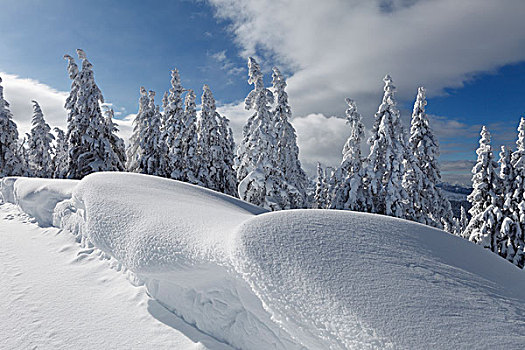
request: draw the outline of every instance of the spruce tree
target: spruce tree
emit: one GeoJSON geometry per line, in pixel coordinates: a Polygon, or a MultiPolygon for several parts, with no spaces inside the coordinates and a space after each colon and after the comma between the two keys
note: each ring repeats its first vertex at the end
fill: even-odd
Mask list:
{"type": "Polygon", "coordinates": [[[512,154],[511,161],[514,171],[513,192],[511,202],[511,209],[517,222],[519,222],[519,227],[516,228],[516,233],[512,245],[514,252],[513,264],[523,268],[525,264],[525,118],[522,117],[518,127],[518,137],[516,143],[516,149],[512,154]]]}
{"type": "Polygon", "coordinates": [[[103,148],[102,152],[103,152],[106,165],[104,169],[106,171],[121,171],[125,170],[126,156],[124,140],[117,136],[118,131],[118,125],[113,121],[114,117],[114,110],[111,108],[107,108],[104,118],[104,122],[102,134],[102,140],[101,145],[103,148]]]}
{"type": "Polygon", "coordinates": [[[373,203],[367,187],[365,187],[364,178],[366,168],[361,152],[361,142],[364,136],[364,127],[361,116],[357,111],[356,103],[351,99],[347,98],[348,109],[346,111],[346,122],[350,127],[351,133],[344,146],[342,151],[343,157],[339,170],[336,174],[342,174],[335,177],[342,178],[335,181],[335,186],[331,200],[330,207],[333,209],[345,209],[357,211],[371,211],[373,203]]]}
{"type": "Polygon", "coordinates": [[[315,209],[324,209],[328,208],[329,204],[329,192],[327,180],[325,171],[322,167],[320,163],[317,163],[317,174],[315,191],[313,207],[315,209]]]}
{"type": "Polygon", "coordinates": [[[33,108],[32,126],[28,140],[28,146],[29,150],[28,155],[29,166],[32,176],[42,178],[51,178],[53,175],[53,168],[52,145],[54,138],[51,132],[49,125],[45,122],[43,113],[37,101],[32,100],[33,108]]]}
{"type": "Polygon", "coordinates": [[[163,98],[164,112],[163,118],[164,122],[162,126],[164,142],[168,150],[167,169],[168,171],[166,175],[172,179],[184,181],[185,165],[185,157],[182,150],[183,146],[182,137],[184,133],[184,109],[182,95],[184,91],[178,70],[175,69],[171,71],[171,86],[168,96],[163,98]]]}
{"type": "Polygon", "coordinates": [[[288,95],[285,90],[287,85],[285,79],[277,67],[273,67],[273,87],[276,100],[276,105],[273,112],[275,121],[276,153],[278,167],[282,172],[284,178],[285,192],[287,204],[286,208],[302,208],[306,206],[306,188],[308,184],[308,179],[303,169],[299,160],[299,150],[297,143],[295,130],[289,121],[291,117],[291,108],[288,102],[288,95]]]}
{"type": "Polygon", "coordinates": [[[399,217],[404,217],[407,197],[406,191],[402,186],[402,178],[404,171],[404,157],[406,153],[404,141],[403,130],[400,124],[400,119],[394,96],[395,90],[391,77],[388,74],[383,80],[385,84],[383,100],[375,116],[375,122],[372,129],[372,135],[368,141],[370,145],[370,151],[366,173],[367,185],[373,197],[373,211],[377,213],[382,214],[399,217]]]}
{"type": "Polygon", "coordinates": [[[428,117],[425,111],[425,107],[427,103],[424,88],[420,87],[417,94],[416,101],[414,105],[411,123],[409,144],[410,152],[408,157],[409,162],[408,167],[411,168],[412,178],[407,183],[410,200],[414,205],[416,217],[414,219],[422,223],[436,227],[441,227],[444,221],[449,228],[453,226],[452,221],[452,212],[450,204],[441,191],[437,186],[441,180],[440,170],[438,165],[439,147],[430,127],[428,117]]]}
{"type": "Polygon", "coordinates": [[[185,159],[185,164],[181,178],[184,181],[194,184],[199,184],[198,175],[200,166],[198,150],[198,136],[196,130],[197,119],[196,104],[196,97],[194,91],[190,89],[187,93],[185,98],[184,121],[184,125],[181,137],[181,153],[185,159]]]}
{"type": "Polygon", "coordinates": [[[0,177],[11,176],[16,176],[23,175],[24,171],[23,166],[23,162],[18,150],[18,133],[17,126],[12,119],[12,114],[9,109],[9,103],[4,99],[3,92],[2,80],[0,77],[0,177]]]}
{"type": "Polygon", "coordinates": [[[64,131],[57,127],[55,127],[54,130],[56,134],[55,141],[54,155],[53,162],[53,177],[62,179],[66,177],[67,173],[68,163],[68,147],[67,142],[64,131]]]}
{"type": "Polygon", "coordinates": [[[256,205],[272,210],[280,210],[287,207],[287,195],[284,189],[286,188],[281,170],[277,167],[276,156],[275,124],[273,114],[269,109],[274,100],[272,92],[264,87],[263,75],[257,62],[251,56],[248,61],[249,75],[248,82],[255,87],[248,95],[245,101],[245,109],[255,111],[243,128],[243,138],[237,151],[236,168],[239,197],[256,205]]]}
{"type": "Polygon", "coordinates": [[[216,110],[215,100],[208,85],[203,85],[203,92],[201,101],[202,105],[201,114],[197,121],[198,149],[200,167],[198,175],[198,181],[205,187],[221,192],[233,195],[235,191],[235,183],[232,166],[233,148],[233,144],[229,144],[232,140],[227,122],[216,110]]]}
{"type": "Polygon", "coordinates": [[[88,60],[83,50],[78,49],[77,53],[82,62],[82,69],[80,73],[72,57],[67,54],[69,76],[73,81],[70,94],[66,101],[65,107],[68,111],[68,128],[67,132],[68,154],[68,178],[79,179],[93,172],[100,171],[113,170],[113,159],[106,159],[105,145],[108,141],[104,132],[106,123],[101,111],[100,104],[104,102],[103,96],[94,79],[93,66],[88,60]]]}
{"type": "Polygon", "coordinates": [[[501,201],[499,196],[500,190],[500,180],[496,172],[497,164],[493,158],[492,148],[490,144],[490,134],[485,126],[482,127],[478,150],[476,152],[478,156],[477,161],[472,170],[473,191],[467,198],[472,205],[469,211],[472,217],[466,229],[464,234],[466,238],[491,250],[498,254],[499,219],[502,215],[501,210],[501,201]]]}
{"type": "Polygon", "coordinates": [[[166,175],[167,166],[165,154],[167,153],[165,144],[160,131],[162,117],[158,106],[155,105],[154,100],[155,93],[151,90],[149,96],[144,87],[140,88],[139,110],[133,122],[134,129],[130,141],[130,145],[127,150],[127,171],[160,176],[166,175]]]}

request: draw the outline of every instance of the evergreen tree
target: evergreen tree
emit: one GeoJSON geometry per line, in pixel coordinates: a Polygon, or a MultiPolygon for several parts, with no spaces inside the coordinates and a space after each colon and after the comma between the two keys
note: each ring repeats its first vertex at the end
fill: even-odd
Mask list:
{"type": "Polygon", "coordinates": [[[103,129],[101,146],[103,147],[104,158],[106,161],[105,171],[125,171],[126,156],[124,140],[117,136],[118,131],[118,125],[113,121],[114,117],[114,111],[112,108],[108,108],[105,115],[103,129]]]}
{"type": "Polygon", "coordinates": [[[365,166],[361,153],[361,142],[364,136],[364,128],[361,116],[357,111],[356,103],[352,99],[347,98],[348,109],[346,111],[346,115],[347,123],[350,127],[351,133],[344,146],[342,151],[343,157],[339,170],[336,174],[337,178],[342,177],[335,181],[335,186],[333,195],[330,205],[331,209],[346,209],[358,211],[371,211],[373,203],[370,194],[364,184],[365,166]]]}
{"type": "Polygon", "coordinates": [[[325,171],[319,162],[317,165],[317,175],[314,200],[313,208],[318,209],[324,209],[328,208],[329,202],[329,192],[327,180],[325,171]]]}
{"type": "Polygon", "coordinates": [[[30,171],[33,176],[41,178],[51,178],[53,175],[53,168],[52,145],[54,138],[51,132],[51,129],[44,119],[43,113],[37,101],[32,101],[33,107],[32,128],[28,140],[28,149],[29,147],[28,158],[30,171]]]}
{"type": "Polygon", "coordinates": [[[490,143],[490,134],[484,125],[483,126],[477,152],[477,162],[472,170],[473,191],[467,198],[472,205],[469,211],[472,217],[466,229],[464,234],[466,238],[491,250],[498,253],[498,238],[500,226],[498,228],[499,219],[502,215],[501,210],[501,202],[498,194],[500,193],[500,183],[498,175],[496,172],[497,164],[494,160],[492,150],[490,143]]]}
{"type": "Polygon", "coordinates": [[[366,173],[367,185],[372,195],[373,201],[373,209],[376,213],[399,217],[405,217],[405,202],[407,199],[407,195],[402,185],[402,178],[404,171],[404,157],[406,153],[404,142],[403,130],[400,124],[399,114],[394,97],[395,88],[389,75],[382,79],[385,83],[383,100],[375,116],[375,121],[372,131],[372,135],[369,140],[370,147],[370,151],[366,173]]]}
{"type": "Polygon", "coordinates": [[[254,85],[254,89],[250,92],[245,101],[245,109],[254,110],[254,114],[249,119],[243,129],[243,138],[237,152],[236,167],[239,197],[256,205],[272,210],[278,210],[283,209],[287,206],[284,179],[281,171],[277,166],[276,159],[274,117],[270,110],[270,106],[273,102],[273,93],[264,87],[263,76],[258,64],[251,56],[248,61],[249,75],[248,83],[254,85]]]}
{"type": "Polygon", "coordinates": [[[176,180],[184,181],[185,165],[185,157],[182,150],[183,146],[182,139],[184,124],[184,109],[182,95],[184,91],[178,70],[176,69],[171,71],[171,86],[168,96],[163,98],[164,112],[163,118],[164,122],[162,127],[163,131],[163,139],[168,150],[167,169],[168,171],[166,175],[176,180]]]}
{"type": "Polygon", "coordinates": [[[516,228],[516,233],[512,245],[514,252],[514,257],[512,260],[514,264],[522,268],[524,267],[525,263],[525,180],[525,118],[522,117],[518,129],[518,137],[516,143],[516,150],[512,153],[511,160],[512,168],[514,169],[513,192],[510,206],[515,218],[515,222],[519,222],[519,227],[516,228]]]}
{"type": "Polygon", "coordinates": [[[216,104],[209,86],[205,84],[203,87],[202,104],[202,109],[201,114],[197,121],[198,149],[200,166],[198,175],[199,183],[206,187],[217,191],[234,195],[235,193],[235,178],[233,172],[232,162],[233,154],[233,143],[228,125],[228,121],[216,111],[216,104]]]}
{"type": "Polygon", "coordinates": [[[53,177],[55,178],[59,178],[61,179],[66,177],[68,165],[68,146],[66,140],[64,131],[57,127],[53,128],[56,134],[55,142],[56,141],[54,153],[53,164],[53,170],[54,168],[53,177]]]}
{"type": "Polygon", "coordinates": [[[441,181],[441,177],[437,159],[439,155],[439,147],[430,127],[428,117],[425,111],[425,107],[427,103],[424,88],[420,87],[415,102],[412,115],[409,144],[410,152],[408,157],[410,170],[412,178],[406,182],[406,188],[408,188],[409,196],[414,206],[416,216],[413,220],[429,225],[441,228],[444,221],[449,228],[453,227],[451,205],[437,185],[441,181]]]}
{"type": "Polygon", "coordinates": [[[457,235],[462,236],[467,227],[469,222],[467,214],[467,212],[463,206],[461,206],[461,209],[459,221],[459,227],[457,235]]]}
{"type": "Polygon", "coordinates": [[[196,97],[194,91],[190,89],[187,93],[185,99],[184,121],[185,123],[182,129],[181,144],[181,154],[184,156],[185,164],[181,178],[184,181],[195,184],[199,184],[198,175],[200,166],[198,150],[198,137],[196,129],[197,120],[196,103],[195,101],[196,97]]]}
{"type": "Polygon", "coordinates": [[[130,145],[127,150],[127,171],[160,176],[166,175],[167,166],[165,154],[167,153],[165,144],[160,131],[162,117],[158,106],[155,105],[154,100],[155,93],[151,90],[149,95],[143,87],[140,88],[139,110],[133,122],[134,129],[130,141],[130,145]]]}
{"type": "Polygon", "coordinates": [[[78,48],[77,53],[82,62],[82,69],[80,73],[72,57],[67,54],[69,76],[73,81],[70,94],[66,101],[65,107],[68,111],[68,128],[67,132],[68,154],[68,178],[79,179],[93,172],[109,170],[113,170],[113,159],[106,159],[107,154],[105,145],[109,142],[105,137],[104,131],[106,124],[99,104],[104,102],[102,94],[95,82],[92,64],[88,61],[84,51],[78,48]]]}
{"type": "Polygon", "coordinates": [[[24,171],[23,166],[23,161],[18,150],[18,133],[17,126],[12,119],[12,115],[9,109],[9,103],[4,99],[3,92],[2,80],[0,77],[0,177],[11,176],[16,176],[23,175],[24,171]]]}
{"type": "Polygon", "coordinates": [[[273,87],[276,100],[276,105],[273,112],[275,120],[275,135],[277,142],[276,148],[277,166],[281,170],[284,177],[285,195],[286,193],[287,208],[302,208],[306,206],[306,188],[308,184],[308,179],[302,167],[298,157],[299,153],[299,149],[297,145],[295,130],[289,121],[291,117],[291,109],[288,100],[288,95],[285,90],[287,85],[285,80],[278,68],[273,67],[273,87]]]}

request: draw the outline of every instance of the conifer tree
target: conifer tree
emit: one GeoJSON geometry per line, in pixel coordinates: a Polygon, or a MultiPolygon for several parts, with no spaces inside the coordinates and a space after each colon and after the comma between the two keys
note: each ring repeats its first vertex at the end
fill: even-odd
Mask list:
{"type": "Polygon", "coordinates": [[[364,177],[366,168],[361,153],[361,142],[364,136],[364,127],[361,116],[357,111],[356,103],[352,100],[347,98],[348,109],[346,111],[346,115],[347,123],[350,127],[351,133],[344,146],[342,151],[343,157],[339,170],[336,174],[342,174],[335,176],[342,178],[335,181],[335,186],[331,200],[330,207],[333,209],[347,209],[357,211],[371,211],[373,203],[370,194],[365,186],[364,177]]]}
{"type": "Polygon", "coordinates": [[[368,159],[368,164],[366,173],[367,185],[373,197],[373,209],[376,213],[399,217],[404,217],[405,213],[405,203],[407,196],[405,189],[402,186],[402,178],[404,171],[404,157],[406,153],[404,142],[403,130],[400,124],[399,114],[394,97],[395,88],[389,75],[387,75],[383,80],[385,84],[383,100],[375,116],[375,121],[372,131],[372,135],[369,140],[370,148],[370,153],[368,159]]]}
{"type": "Polygon", "coordinates": [[[158,106],[155,105],[154,100],[155,93],[151,90],[149,96],[144,87],[140,88],[139,110],[133,122],[134,127],[127,153],[127,171],[160,176],[166,175],[166,147],[160,131],[160,127],[162,117],[158,106]]]}
{"type": "Polygon", "coordinates": [[[326,209],[329,204],[329,198],[328,192],[329,192],[327,180],[325,171],[322,167],[320,163],[317,163],[317,172],[316,185],[314,198],[313,209],[326,209]]]}
{"type": "Polygon", "coordinates": [[[167,172],[166,176],[171,177],[172,179],[184,181],[185,165],[185,157],[182,150],[183,146],[182,141],[183,129],[185,125],[184,120],[185,116],[182,95],[184,91],[178,70],[176,69],[171,71],[171,86],[168,96],[163,98],[164,112],[163,118],[164,122],[162,126],[164,142],[168,150],[167,168],[167,172]]]}
{"type": "Polygon", "coordinates": [[[255,87],[248,95],[245,101],[245,109],[254,110],[254,114],[249,118],[243,130],[243,139],[237,151],[236,168],[239,197],[256,205],[272,210],[279,210],[287,207],[284,179],[276,161],[274,117],[270,110],[270,105],[274,100],[272,92],[264,87],[263,75],[257,62],[251,56],[248,61],[249,75],[248,82],[255,87]]]}
{"type": "Polygon", "coordinates": [[[512,153],[511,160],[512,167],[514,171],[513,192],[510,206],[515,218],[515,222],[519,222],[519,227],[516,228],[516,232],[512,244],[514,252],[513,263],[519,267],[523,268],[525,264],[525,191],[525,118],[522,117],[518,127],[518,137],[516,143],[516,150],[512,153]]]}
{"type": "Polygon", "coordinates": [[[108,159],[105,145],[109,142],[104,133],[106,123],[101,111],[100,104],[104,102],[103,96],[94,79],[93,66],[88,60],[83,50],[78,49],[77,53],[82,62],[82,70],[79,71],[72,57],[68,55],[63,56],[68,60],[68,68],[69,76],[73,80],[70,94],[66,101],[65,107],[68,111],[68,127],[67,132],[68,156],[69,160],[67,178],[79,179],[93,172],[109,170],[113,170],[114,159],[108,159]]]}
{"type": "Polygon", "coordinates": [[[430,127],[428,117],[425,111],[425,106],[427,104],[424,87],[419,87],[412,115],[409,144],[410,152],[407,158],[409,162],[408,167],[413,174],[411,179],[405,183],[409,193],[410,201],[414,204],[415,214],[420,214],[413,219],[422,223],[436,227],[441,227],[444,221],[449,228],[453,227],[452,220],[452,212],[450,204],[437,185],[441,181],[441,177],[437,159],[439,155],[439,147],[430,127]]]}
{"type": "Polygon", "coordinates": [[[28,159],[30,171],[33,176],[41,178],[51,178],[53,175],[53,168],[52,145],[54,138],[51,132],[49,125],[45,122],[43,113],[37,101],[32,101],[33,107],[32,127],[28,139],[28,146],[29,150],[28,155],[28,159]]]}
{"type": "Polygon", "coordinates": [[[23,167],[23,162],[18,150],[18,133],[17,126],[12,119],[12,115],[9,109],[9,103],[4,99],[3,92],[2,80],[0,77],[0,177],[23,175],[24,170],[23,167]]]}
{"type": "Polygon", "coordinates": [[[284,180],[287,208],[302,208],[306,206],[306,188],[308,184],[308,179],[302,167],[298,157],[299,153],[299,149],[297,145],[295,130],[289,121],[291,117],[291,108],[288,102],[288,95],[285,90],[287,85],[285,79],[277,67],[273,67],[273,87],[276,100],[276,105],[273,112],[275,121],[276,155],[278,166],[284,176],[284,180]]]}
{"type": "Polygon", "coordinates": [[[233,144],[228,143],[233,142],[227,122],[226,118],[220,116],[216,109],[215,100],[208,85],[203,85],[202,108],[201,114],[197,121],[198,146],[199,160],[200,166],[198,175],[199,183],[206,187],[217,191],[234,195],[235,189],[235,181],[232,164],[233,150],[233,144]]]}
{"type": "Polygon", "coordinates": [[[103,151],[105,162],[106,162],[105,171],[121,171],[125,170],[126,156],[124,140],[117,136],[118,131],[118,125],[113,121],[114,117],[114,111],[112,108],[108,108],[104,117],[104,121],[101,146],[103,147],[102,153],[103,151]]]}
{"type": "Polygon", "coordinates": [[[500,193],[500,183],[498,175],[496,172],[497,164],[493,158],[492,148],[490,144],[490,134],[484,125],[483,126],[478,148],[476,152],[478,156],[477,161],[472,170],[473,191],[467,198],[472,205],[469,211],[472,217],[466,229],[464,234],[466,238],[491,250],[498,254],[498,238],[500,227],[498,227],[499,218],[502,216],[501,209],[501,202],[498,194],[500,193]]]}
{"type": "Polygon", "coordinates": [[[62,179],[66,177],[68,164],[68,146],[66,140],[64,131],[57,127],[55,127],[54,130],[56,134],[55,141],[55,145],[53,163],[53,177],[62,179]]]}
{"type": "Polygon", "coordinates": [[[185,98],[184,121],[184,127],[182,128],[181,143],[181,154],[184,156],[185,164],[181,178],[184,181],[194,184],[200,184],[198,178],[198,174],[200,166],[198,150],[198,136],[196,130],[197,119],[196,104],[196,97],[194,91],[190,89],[187,93],[185,98]]]}

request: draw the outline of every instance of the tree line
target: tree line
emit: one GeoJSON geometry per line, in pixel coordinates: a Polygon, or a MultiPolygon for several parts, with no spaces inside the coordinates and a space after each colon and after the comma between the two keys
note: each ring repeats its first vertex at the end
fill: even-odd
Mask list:
{"type": "Polygon", "coordinates": [[[472,205],[469,214],[462,208],[460,217],[454,219],[450,204],[438,186],[441,180],[438,162],[439,148],[425,111],[427,102],[423,86],[418,89],[408,133],[403,127],[395,98],[395,87],[390,76],[384,78],[384,92],[368,140],[369,151],[366,157],[361,152],[365,131],[355,100],[347,99],[346,118],[350,135],[343,147],[341,164],[336,168],[323,168],[319,163],[315,182],[308,178],[300,163],[295,130],[290,122],[292,114],[286,91],[286,80],[278,68],[273,67],[271,88],[265,87],[262,70],[254,58],[248,58],[248,83],[254,87],[245,99],[245,108],[253,112],[244,126],[241,143],[236,148],[228,118],[219,114],[211,89],[204,83],[201,99],[201,112],[197,113],[195,92],[182,86],[178,69],[171,71],[171,88],[164,94],[160,105],[155,102],[155,92],[140,88],[139,109],[133,123],[133,132],[127,147],[117,133],[113,110],[103,106],[104,98],[94,79],[93,67],[83,50],[78,49],[77,54],[82,63],[80,70],[72,56],[64,55],[72,88],[64,106],[68,113],[66,131],[56,128],[53,135],[37,102],[33,101],[32,129],[21,141],[0,83],[0,176],[25,176],[79,179],[95,171],[126,171],[154,175],[195,184],[234,196],[270,210],[308,208],[350,210],[394,216],[436,227],[483,245],[523,268],[524,252],[523,236],[525,211],[525,121],[520,124],[517,152],[502,150],[500,174],[496,173],[488,132],[484,127],[473,178],[474,191],[468,198],[472,205]]]}

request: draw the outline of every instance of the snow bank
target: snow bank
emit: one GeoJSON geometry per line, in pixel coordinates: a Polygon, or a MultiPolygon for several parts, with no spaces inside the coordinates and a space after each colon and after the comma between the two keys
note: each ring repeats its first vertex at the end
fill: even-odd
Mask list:
{"type": "Polygon", "coordinates": [[[51,226],[53,222],[53,214],[56,204],[71,197],[73,189],[79,182],[78,180],[63,180],[34,178],[14,177],[2,178],[0,185],[0,189],[4,201],[18,205],[21,210],[35,218],[40,226],[51,226]]]}
{"type": "MultiPolygon", "coordinates": [[[[361,213],[320,210],[294,210],[270,213],[234,198],[195,186],[151,176],[120,173],[97,173],[86,177],[75,187],[72,197],[57,204],[54,213],[54,224],[68,229],[114,258],[146,286],[149,294],[167,308],[204,332],[236,348],[247,349],[443,348],[520,348],[525,338],[525,278],[522,271],[492,253],[461,239],[422,225],[388,217],[361,213]]],[[[13,186],[21,193],[31,183],[17,180],[13,186]]]]}

